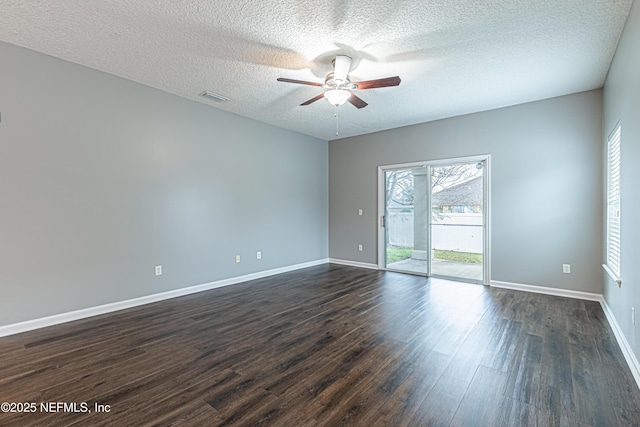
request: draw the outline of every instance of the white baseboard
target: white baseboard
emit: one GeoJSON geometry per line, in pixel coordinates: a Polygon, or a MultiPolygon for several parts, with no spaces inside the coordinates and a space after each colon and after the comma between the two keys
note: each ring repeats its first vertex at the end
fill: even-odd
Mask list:
{"type": "Polygon", "coordinates": [[[637,358],[636,358],[630,345],[623,333],[621,328],[605,299],[604,298],[601,302],[605,315],[612,329],[623,354],[639,388],[640,386],[640,364],[637,358]]]}
{"type": "Polygon", "coordinates": [[[379,268],[377,264],[373,264],[353,261],[345,260],[330,258],[329,263],[347,266],[357,267],[361,268],[378,270],[379,268]]]}
{"type": "Polygon", "coordinates": [[[328,263],[328,258],[284,267],[283,267],[217,281],[136,298],[78,310],[12,324],[0,326],[0,337],[12,335],[24,332],[99,315],[160,301],[231,285],[267,277],[283,273],[328,263]]]}
{"type": "Polygon", "coordinates": [[[500,288],[550,295],[593,301],[602,302],[604,297],[600,294],[554,288],[538,286],[499,281],[495,281],[491,280],[490,286],[500,288]]]}

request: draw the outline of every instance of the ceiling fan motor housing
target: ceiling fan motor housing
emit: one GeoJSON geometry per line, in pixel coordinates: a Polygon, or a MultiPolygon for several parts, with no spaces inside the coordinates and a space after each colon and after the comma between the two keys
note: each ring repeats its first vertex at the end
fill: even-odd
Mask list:
{"type": "Polygon", "coordinates": [[[332,72],[327,74],[325,81],[324,87],[327,88],[340,89],[349,90],[353,90],[357,89],[357,85],[351,83],[348,75],[345,80],[341,82],[341,81],[334,79],[334,73],[332,72]]]}

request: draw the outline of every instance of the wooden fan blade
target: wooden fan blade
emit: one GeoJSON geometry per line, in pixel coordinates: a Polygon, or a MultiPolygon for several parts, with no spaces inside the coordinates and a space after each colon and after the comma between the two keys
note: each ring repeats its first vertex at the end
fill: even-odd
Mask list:
{"type": "Polygon", "coordinates": [[[363,100],[354,94],[352,92],[351,95],[348,99],[349,102],[357,108],[360,109],[366,107],[368,104],[363,100]]]}
{"type": "Polygon", "coordinates": [[[334,80],[338,80],[344,82],[346,79],[352,62],[352,58],[344,55],[339,55],[335,57],[334,66],[334,80]]]}
{"type": "Polygon", "coordinates": [[[299,84],[301,84],[320,87],[323,86],[323,83],[319,83],[306,81],[292,79],[282,78],[278,78],[277,81],[284,82],[299,84]]]}
{"type": "Polygon", "coordinates": [[[299,105],[303,106],[308,105],[324,97],[324,93],[321,93],[321,94],[299,105]]]}
{"type": "Polygon", "coordinates": [[[399,76],[391,77],[373,80],[358,82],[354,82],[356,85],[358,90],[377,88],[393,86],[397,86],[400,84],[401,80],[399,76]]]}

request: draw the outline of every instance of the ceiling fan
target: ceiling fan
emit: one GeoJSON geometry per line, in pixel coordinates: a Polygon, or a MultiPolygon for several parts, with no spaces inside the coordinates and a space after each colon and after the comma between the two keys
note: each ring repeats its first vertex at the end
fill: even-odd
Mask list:
{"type": "Polygon", "coordinates": [[[277,81],[321,87],[328,90],[309,100],[299,105],[302,106],[308,105],[324,97],[333,105],[337,107],[344,104],[347,101],[359,109],[366,107],[368,104],[351,91],[396,86],[400,85],[401,79],[397,76],[358,82],[351,82],[348,73],[351,66],[352,58],[344,55],[338,55],[332,62],[334,71],[327,74],[324,83],[313,82],[283,78],[278,78],[277,81]]]}

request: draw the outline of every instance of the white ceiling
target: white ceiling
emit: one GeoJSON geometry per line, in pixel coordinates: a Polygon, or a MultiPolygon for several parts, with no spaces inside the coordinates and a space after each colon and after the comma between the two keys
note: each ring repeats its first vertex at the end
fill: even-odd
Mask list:
{"type": "Polygon", "coordinates": [[[352,56],[351,80],[356,81],[400,75],[401,86],[356,92],[369,106],[360,110],[347,103],[339,109],[340,138],[563,95],[602,87],[632,0],[371,0],[365,1],[343,0],[72,0],[2,0],[0,11],[0,40],[123,77],[237,114],[327,140],[336,139],[334,109],[325,99],[304,107],[298,105],[320,93],[321,88],[276,82],[281,77],[321,82],[331,69],[331,60],[337,53],[352,56]],[[231,101],[220,103],[208,101],[197,96],[206,89],[227,96],[231,101]]]}

